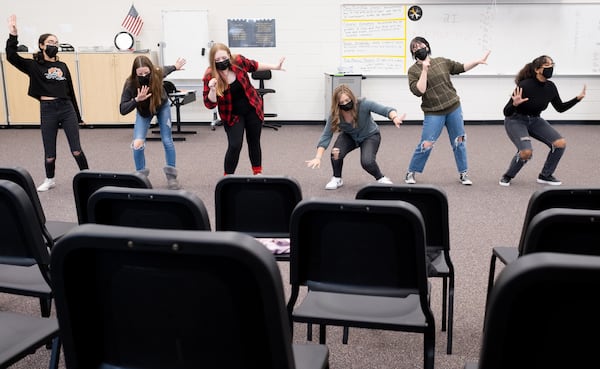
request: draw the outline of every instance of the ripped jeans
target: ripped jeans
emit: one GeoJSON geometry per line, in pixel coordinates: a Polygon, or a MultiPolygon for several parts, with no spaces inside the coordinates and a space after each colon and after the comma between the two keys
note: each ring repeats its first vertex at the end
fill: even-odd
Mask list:
{"type": "Polygon", "coordinates": [[[438,139],[441,134],[443,127],[446,126],[458,171],[460,173],[467,171],[468,167],[467,161],[466,140],[462,110],[460,106],[453,111],[445,115],[434,115],[426,114],[424,118],[421,139],[414,152],[407,171],[422,173],[433,148],[438,139]],[[428,142],[432,145],[425,147],[423,143],[428,142]]]}
{"type": "MultiPolygon", "coordinates": [[[[161,140],[164,148],[166,165],[171,167],[175,167],[176,161],[176,157],[175,146],[172,138],[171,121],[171,110],[169,100],[166,100],[156,113],[157,120],[160,131],[161,140]]],[[[144,140],[144,145],[138,149],[133,148],[134,143],[132,142],[133,157],[136,169],[138,171],[146,168],[145,156],[144,152],[146,140],[146,136],[151,123],[152,117],[144,117],[139,114],[139,112],[136,112],[136,118],[134,126],[133,140],[144,140]]]]}

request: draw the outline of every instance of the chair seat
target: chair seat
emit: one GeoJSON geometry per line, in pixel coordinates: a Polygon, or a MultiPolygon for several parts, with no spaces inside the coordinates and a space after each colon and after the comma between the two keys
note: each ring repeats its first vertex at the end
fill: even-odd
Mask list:
{"type": "Polygon", "coordinates": [[[327,346],[323,345],[307,344],[293,344],[292,347],[296,369],[313,369],[320,368],[324,369],[328,368],[328,362],[329,352],[327,346]]]}
{"type": "Polygon", "coordinates": [[[0,267],[0,280],[2,283],[0,286],[0,292],[36,297],[42,297],[44,298],[52,296],[52,290],[43,277],[38,266],[36,265],[26,267],[1,264],[0,267]]]}
{"type": "Polygon", "coordinates": [[[515,261],[518,257],[519,256],[519,252],[517,247],[502,246],[500,247],[494,247],[493,249],[493,253],[502,263],[506,265],[511,262],[515,261]]]}
{"type": "Polygon", "coordinates": [[[421,309],[418,295],[411,294],[404,298],[347,294],[315,291],[310,291],[303,300],[301,304],[294,309],[293,316],[294,321],[300,322],[344,326],[351,326],[363,328],[397,330],[420,332],[427,327],[426,319],[421,309]],[[415,329],[407,329],[407,327],[415,329]]]}
{"type": "Polygon", "coordinates": [[[435,270],[435,274],[429,274],[430,277],[437,276],[446,276],[450,274],[450,269],[447,263],[443,253],[440,253],[435,259],[431,261],[431,265],[434,269],[435,270]]]}
{"type": "Polygon", "coordinates": [[[48,342],[54,337],[58,336],[58,321],[54,318],[43,318],[2,311],[0,314],[0,367],[5,367],[17,361],[21,358],[31,353],[48,342]]]}
{"type": "Polygon", "coordinates": [[[56,241],[65,234],[79,224],[76,222],[71,222],[51,220],[46,222],[45,224],[51,236],[53,237],[54,241],[56,241]]]}
{"type": "Polygon", "coordinates": [[[273,89],[262,88],[264,89],[258,88],[257,91],[260,95],[268,94],[269,93],[274,93],[277,91],[273,89]]]}

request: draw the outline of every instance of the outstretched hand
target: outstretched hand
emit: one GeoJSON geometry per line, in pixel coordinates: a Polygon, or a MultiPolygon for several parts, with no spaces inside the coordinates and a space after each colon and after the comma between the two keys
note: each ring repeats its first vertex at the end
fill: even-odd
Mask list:
{"type": "Polygon", "coordinates": [[[580,101],[585,97],[586,93],[586,89],[587,87],[585,83],[581,93],[577,96],[577,99],[580,101]]]}
{"type": "Polygon", "coordinates": [[[395,125],[395,126],[399,128],[406,116],[406,113],[404,113],[400,116],[396,115],[392,121],[395,125]]]}
{"type": "Polygon", "coordinates": [[[12,35],[17,35],[16,16],[17,15],[13,14],[8,17],[7,21],[9,33],[12,35]]]}
{"type": "Polygon", "coordinates": [[[484,55],[478,62],[478,64],[486,64],[487,66],[487,59],[491,52],[491,50],[488,50],[484,55]]]}
{"type": "Polygon", "coordinates": [[[142,85],[141,87],[137,89],[137,94],[136,98],[137,102],[145,101],[147,99],[152,96],[152,93],[149,93],[149,86],[145,85],[142,85]]]}
{"type": "Polygon", "coordinates": [[[278,65],[277,63],[277,68],[275,69],[285,71],[285,69],[283,67],[283,62],[285,61],[285,57],[282,57],[279,61],[278,65]]]}
{"type": "Polygon", "coordinates": [[[313,158],[313,159],[305,161],[307,165],[307,167],[310,167],[311,169],[320,168],[320,166],[321,160],[317,158],[313,158]]]}
{"type": "Polygon", "coordinates": [[[179,57],[176,61],[174,65],[175,65],[176,70],[181,70],[186,63],[186,59],[179,57]]]}
{"type": "Polygon", "coordinates": [[[528,98],[523,98],[522,95],[522,88],[517,86],[513,92],[512,97],[514,107],[515,106],[517,106],[526,101],[528,101],[528,98]]]}

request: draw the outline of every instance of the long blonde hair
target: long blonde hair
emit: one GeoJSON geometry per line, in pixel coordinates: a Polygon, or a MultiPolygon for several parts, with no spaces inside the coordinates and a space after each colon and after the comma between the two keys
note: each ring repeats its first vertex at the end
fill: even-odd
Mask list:
{"type": "Polygon", "coordinates": [[[229,47],[222,43],[215,43],[211,48],[209,54],[209,62],[212,73],[212,77],[217,79],[216,90],[217,96],[222,97],[224,93],[224,91],[228,89],[229,85],[227,81],[222,78],[219,72],[216,67],[215,62],[215,55],[217,51],[223,50],[227,52],[231,65],[233,66],[235,62],[235,55],[232,55],[229,47]]]}
{"type": "Polygon", "coordinates": [[[352,118],[352,125],[354,128],[357,126],[358,108],[358,102],[356,97],[350,88],[344,84],[340,84],[334,91],[332,96],[331,105],[331,128],[333,132],[339,131],[340,118],[341,110],[339,106],[339,99],[342,94],[346,94],[350,98],[353,103],[353,108],[350,110],[352,118]]]}

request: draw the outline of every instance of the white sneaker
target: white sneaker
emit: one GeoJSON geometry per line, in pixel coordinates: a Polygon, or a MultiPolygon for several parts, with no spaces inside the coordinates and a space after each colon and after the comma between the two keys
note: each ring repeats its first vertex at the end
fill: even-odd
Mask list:
{"type": "Polygon", "coordinates": [[[468,172],[462,172],[464,173],[460,173],[459,177],[459,181],[464,185],[472,185],[473,183],[470,179],[467,173],[468,172]]]}
{"type": "Polygon", "coordinates": [[[378,183],[385,184],[393,184],[393,183],[388,177],[384,176],[377,180],[378,183]]]}
{"type": "Polygon", "coordinates": [[[325,189],[328,190],[334,190],[342,186],[343,186],[343,182],[342,178],[335,177],[331,177],[333,178],[326,184],[325,189]]]}
{"type": "Polygon", "coordinates": [[[44,182],[39,186],[37,187],[37,191],[40,192],[44,192],[55,187],[56,185],[55,179],[53,178],[46,178],[44,182]]]}
{"type": "Polygon", "coordinates": [[[415,173],[413,172],[407,172],[405,176],[405,183],[408,184],[416,184],[415,173]]]}

